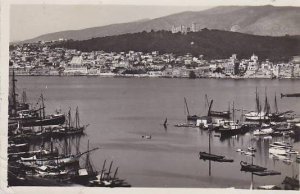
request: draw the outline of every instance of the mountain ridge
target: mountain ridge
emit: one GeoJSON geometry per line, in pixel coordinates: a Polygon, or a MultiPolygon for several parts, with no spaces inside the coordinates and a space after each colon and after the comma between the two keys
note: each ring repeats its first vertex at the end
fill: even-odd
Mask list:
{"type": "Polygon", "coordinates": [[[39,36],[35,38],[23,41],[21,42],[34,42],[42,40],[48,41],[51,40],[56,40],[60,38],[79,40],[85,40],[96,37],[101,37],[146,31],[148,32],[152,30],[156,31],[163,30],[171,30],[173,25],[177,26],[182,25],[190,26],[193,22],[197,24],[199,30],[204,28],[230,31],[231,30],[244,33],[260,35],[282,36],[287,34],[292,35],[300,35],[300,8],[291,6],[277,7],[267,5],[265,6],[220,6],[201,11],[189,11],[177,13],[162,17],[131,22],[108,25],[104,26],[87,28],[79,30],[69,30],[51,33],[39,36]]]}
{"type": "Polygon", "coordinates": [[[203,55],[207,59],[217,59],[228,58],[235,53],[241,58],[248,58],[254,53],[262,59],[269,59],[273,61],[288,61],[292,56],[299,55],[300,51],[300,40],[299,36],[285,36],[279,37],[265,36],[261,36],[225,31],[204,29],[198,32],[190,32],[186,34],[176,33],[172,33],[168,31],[162,31],[142,32],[105,37],[101,37],[78,41],[71,40],[64,42],[54,44],[52,47],[59,47],[89,52],[102,50],[106,52],[127,52],[131,50],[139,52],[146,52],[158,51],[161,53],[173,53],[179,55],[184,55],[189,52],[195,56],[203,55]]]}

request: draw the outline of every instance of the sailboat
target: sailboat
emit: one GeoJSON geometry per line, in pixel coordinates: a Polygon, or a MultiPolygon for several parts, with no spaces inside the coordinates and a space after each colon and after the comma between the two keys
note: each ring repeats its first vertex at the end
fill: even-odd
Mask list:
{"type": "Polygon", "coordinates": [[[200,116],[194,115],[190,115],[190,114],[187,102],[185,97],[184,96],[184,100],[187,113],[187,120],[190,121],[196,121],[199,117],[200,116]]]}
{"type": "Polygon", "coordinates": [[[9,122],[19,122],[22,126],[26,127],[31,126],[39,126],[52,125],[56,125],[63,124],[65,121],[65,116],[66,115],[57,113],[57,114],[46,115],[45,111],[44,98],[42,93],[40,97],[41,103],[41,107],[38,109],[33,110],[33,109],[30,110],[12,111],[13,114],[9,115],[9,122]]]}
{"type": "Polygon", "coordinates": [[[168,124],[167,123],[167,118],[166,118],[163,125],[166,130],[168,124]]]}
{"type": "Polygon", "coordinates": [[[245,119],[249,121],[258,121],[269,120],[269,118],[267,114],[265,113],[267,112],[262,111],[262,109],[260,107],[260,102],[258,92],[256,87],[256,96],[255,100],[256,104],[256,111],[252,111],[245,114],[245,119]]]}
{"type": "MultiPolygon", "coordinates": [[[[211,127],[208,131],[209,135],[209,150],[208,154],[207,152],[199,152],[199,159],[201,159],[205,161],[206,160],[218,162],[231,162],[235,161],[233,159],[229,159],[224,156],[221,155],[211,154],[211,129],[212,131],[211,127]]],[[[214,100],[211,100],[211,105],[213,101],[214,100]]]]}
{"type": "Polygon", "coordinates": [[[83,134],[85,129],[86,129],[88,125],[83,125],[83,127],[80,123],[80,120],[78,107],[76,108],[75,117],[75,121],[74,119],[75,124],[72,122],[71,109],[70,107],[68,114],[67,121],[65,124],[65,126],[63,126],[52,132],[57,135],[74,135],[83,134]]]}
{"type": "MultiPolygon", "coordinates": [[[[223,118],[228,119],[230,118],[230,110],[226,111],[215,111],[211,110],[210,109],[209,114],[208,116],[215,117],[223,118]]],[[[208,96],[206,94],[205,96],[206,100],[206,104],[209,106],[208,96]]]]}
{"type": "Polygon", "coordinates": [[[90,160],[89,149],[89,142],[88,140],[88,145],[87,149],[88,153],[86,155],[85,165],[84,168],[79,168],[76,173],[76,174],[72,179],[74,182],[80,184],[85,185],[89,185],[90,181],[96,178],[97,174],[98,174],[97,171],[95,171],[92,165],[90,160]]]}
{"type": "Polygon", "coordinates": [[[223,126],[221,127],[220,127],[219,131],[221,134],[221,136],[223,136],[230,135],[228,136],[235,135],[241,133],[242,129],[242,126],[237,119],[237,121],[235,121],[235,111],[234,104],[233,102],[232,111],[232,120],[227,122],[224,122],[223,126]]]}

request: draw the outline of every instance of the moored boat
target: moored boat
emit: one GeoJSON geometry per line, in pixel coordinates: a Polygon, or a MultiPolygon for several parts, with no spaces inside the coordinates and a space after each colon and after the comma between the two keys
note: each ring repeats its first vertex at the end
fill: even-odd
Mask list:
{"type": "Polygon", "coordinates": [[[250,172],[259,172],[267,170],[267,168],[256,165],[250,164],[246,162],[242,161],[240,163],[241,167],[241,171],[250,172]]]}

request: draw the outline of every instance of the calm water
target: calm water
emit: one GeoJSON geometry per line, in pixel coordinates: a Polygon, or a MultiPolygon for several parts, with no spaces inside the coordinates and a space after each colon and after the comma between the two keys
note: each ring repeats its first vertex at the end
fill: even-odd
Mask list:
{"type": "MultiPolygon", "coordinates": [[[[300,81],[284,80],[223,80],[203,79],[199,80],[177,79],[139,79],[87,77],[18,77],[19,94],[24,88],[27,92],[28,100],[34,104],[42,91],[46,99],[47,113],[53,113],[57,108],[67,112],[70,106],[74,109],[79,106],[81,123],[91,125],[86,129],[87,136],[83,137],[81,143],[81,151],[86,149],[88,138],[90,142],[90,147],[102,147],[91,155],[95,169],[101,169],[105,159],[114,161],[114,167],[119,166],[119,177],[125,179],[135,187],[225,187],[250,188],[251,175],[240,171],[240,160],[251,162],[251,158],[241,155],[234,151],[238,148],[246,148],[251,145],[256,146],[258,150],[254,163],[283,173],[279,176],[259,177],[255,176],[254,182],[255,186],[267,184],[281,184],[285,176],[291,176],[299,174],[299,164],[295,163],[287,165],[282,162],[269,159],[268,148],[268,141],[260,139],[250,141],[252,135],[248,133],[243,136],[234,137],[221,141],[219,137],[212,136],[212,153],[222,154],[235,159],[234,163],[212,163],[212,176],[208,177],[208,162],[200,161],[198,157],[199,151],[208,151],[208,132],[197,129],[172,127],[176,123],[184,122],[186,117],[183,98],[186,97],[192,114],[206,115],[204,94],[214,99],[213,110],[227,110],[229,102],[234,101],[235,107],[250,110],[255,109],[255,87],[258,87],[263,102],[265,86],[273,108],[274,94],[300,92],[300,81]],[[166,132],[161,124],[167,116],[169,124],[166,132]],[[152,134],[152,140],[141,139],[141,135],[152,134]]],[[[280,110],[294,110],[296,114],[300,114],[300,98],[288,98],[280,99],[278,94],[278,105],[280,110]]],[[[289,139],[284,140],[293,142],[295,150],[300,151],[300,143],[289,139]]]]}

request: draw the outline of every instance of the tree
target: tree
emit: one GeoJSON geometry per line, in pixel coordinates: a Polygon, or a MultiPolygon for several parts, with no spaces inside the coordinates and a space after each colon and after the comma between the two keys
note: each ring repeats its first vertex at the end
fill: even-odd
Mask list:
{"type": "Polygon", "coordinates": [[[190,71],[189,73],[189,77],[190,79],[194,79],[197,78],[197,77],[194,71],[190,71]]]}

